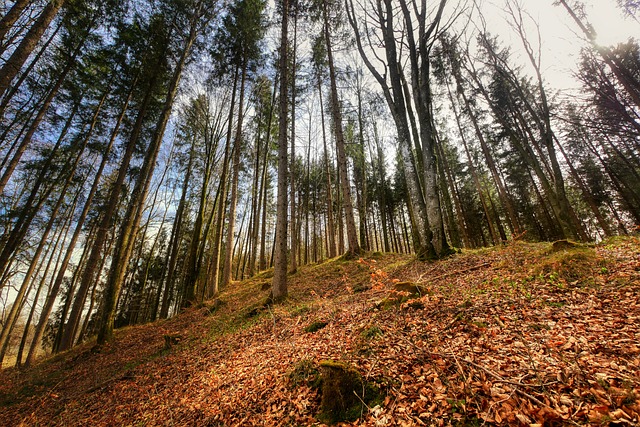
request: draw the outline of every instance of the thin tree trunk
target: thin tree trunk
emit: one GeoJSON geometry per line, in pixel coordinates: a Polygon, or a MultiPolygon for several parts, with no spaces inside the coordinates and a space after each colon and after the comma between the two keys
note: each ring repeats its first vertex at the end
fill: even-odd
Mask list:
{"type": "Polygon", "coordinates": [[[354,156],[354,178],[357,190],[356,193],[356,202],[359,218],[359,230],[360,246],[365,250],[369,250],[368,238],[367,213],[367,190],[365,174],[365,157],[364,146],[365,142],[364,137],[364,123],[362,99],[362,88],[358,87],[356,92],[358,109],[358,142],[356,146],[356,153],[354,156]]]}
{"type": "MultiPolygon", "coordinates": [[[[51,267],[55,253],[59,252],[54,266],[59,266],[63,252],[62,250],[58,250],[58,246],[63,244],[66,240],[68,236],[73,218],[73,212],[79,197],[82,192],[81,188],[77,193],[73,204],[67,215],[66,224],[62,227],[55,244],[44,272],[42,276],[35,295],[33,299],[32,307],[25,325],[25,329],[21,341],[16,360],[16,367],[21,367],[24,350],[26,344],[31,323],[35,314],[35,311],[40,294],[43,289],[48,277],[48,273],[51,267]]],[[[51,293],[50,287],[45,301],[56,298],[51,293]]],[[[35,278],[40,274],[36,273],[35,278]]],[[[53,273],[55,276],[55,267],[53,273]]]]}
{"type": "Polygon", "coordinates": [[[290,273],[296,273],[298,265],[297,263],[298,237],[297,233],[296,186],[296,181],[299,177],[296,165],[296,154],[295,150],[296,140],[295,126],[296,120],[296,92],[297,52],[297,37],[298,11],[299,7],[295,4],[294,8],[293,27],[292,55],[291,64],[292,73],[291,78],[291,133],[290,186],[290,243],[290,273]]]}
{"type": "MultiPolygon", "coordinates": [[[[477,192],[483,208],[492,239],[494,245],[498,244],[500,240],[494,226],[490,216],[485,198],[484,192],[469,149],[459,113],[455,105],[452,93],[448,83],[447,82],[447,87],[449,98],[454,114],[459,134],[461,138],[467,159],[467,163],[477,192]]],[[[499,218],[495,219],[499,222],[499,218]]],[[[460,215],[463,213],[460,210],[460,215]]]]}
{"type": "Polygon", "coordinates": [[[326,175],[327,197],[326,207],[327,211],[328,245],[328,254],[329,258],[333,258],[337,255],[336,250],[336,242],[335,237],[336,233],[334,220],[333,203],[333,191],[327,141],[325,118],[324,107],[322,93],[322,88],[319,79],[318,82],[318,87],[320,110],[322,133],[325,171],[326,175]]]}
{"type": "MultiPolygon", "coordinates": [[[[217,294],[219,290],[220,278],[220,260],[224,223],[223,219],[226,208],[228,172],[231,155],[231,139],[233,128],[233,114],[236,102],[236,93],[239,74],[239,67],[235,67],[234,80],[228,122],[225,149],[218,193],[219,203],[216,203],[217,208],[214,235],[214,239],[212,247],[212,255],[209,268],[210,273],[208,278],[207,289],[207,293],[212,296],[217,294]]],[[[189,294],[187,294],[183,306],[194,303],[187,298],[189,294]]]]}
{"type": "MultiPolygon", "coordinates": [[[[382,35],[388,67],[389,79],[391,87],[387,84],[386,79],[375,69],[363,47],[360,37],[356,37],[357,47],[365,64],[381,87],[386,101],[389,107],[397,129],[399,148],[401,159],[400,163],[407,186],[407,204],[411,223],[414,248],[419,259],[430,259],[438,256],[432,242],[430,227],[428,221],[425,200],[418,174],[415,160],[412,154],[411,134],[407,120],[407,101],[404,94],[394,34],[393,9],[390,1],[385,0],[385,7],[387,14],[383,9],[381,0],[376,0],[376,14],[382,35]]],[[[349,22],[356,34],[359,34],[352,0],[348,0],[347,9],[349,22]]]]}
{"type": "MultiPolygon", "coordinates": [[[[52,167],[53,161],[61,146],[71,125],[72,120],[77,112],[80,102],[78,102],[73,109],[54,146],[51,150],[51,152],[43,164],[31,190],[28,198],[24,204],[20,215],[8,236],[0,254],[0,272],[8,271],[10,263],[15,252],[23,241],[33,220],[44,203],[56,186],[47,181],[47,175],[52,167]],[[43,191],[39,198],[37,198],[41,188],[47,184],[49,184],[43,191]]],[[[0,290],[4,287],[5,283],[0,281],[0,290]]]]}
{"type": "Polygon", "coordinates": [[[267,204],[268,170],[267,168],[268,156],[270,150],[271,134],[274,110],[275,108],[276,91],[280,72],[276,70],[277,73],[271,99],[271,106],[270,106],[264,154],[262,176],[262,193],[261,191],[262,205],[261,232],[260,234],[261,238],[258,268],[261,271],[267,269],[266,254],[266,248],[267,204]]]}
{"type": "Polygon", "coordinates": [[[181,197],[178,206],[174,220],[171,233],[169,249],[169,256],[167,272],[165,280],[164,293],[161,304],[159,317],[162,319],[167,319],[173,291],[175,288],[175,271],[177,266],[178,256],[182,234],[182,226],[187,194],[190,182],[195,154],[195,147],[192,145],[182,187],[181,197]]]}
{"type": "MultiPolygon", "coordinates": [[[[25,272],[22,284],[14,300],[12,309],[7,317],[5,325],[0,336],[0,367],[3,359],[10,341],[10,336],[23,304],[24,304],[27,290],[31,289],[35,271],[45,247],[51,248],[54,252],[65,227],[62,227],[59,238],[55,240],[55,245],[49,244],[48,238],[49,234],[54,228],[57,218],[58,212],[64,201],[67,190],[72,180],[77,165],[77,161],[70,169],[69,176],[60,192],[60,195],[53,208],[50,218],[41,234],[40,241],[32,258],[27,271],[25,272]]],[[[78,191],[71,209],[72,211],[80,193],[78,191]]],[[[84,146],[79,151],[78,159],[80,159],[84,146]]]]}
{"type": "MultiPolygon", "coordinates": [[[[71,305],[76,283],[81,271],[83,270],[86,264],[88,254],[92,246],[94,232],[97,226],[94,223],[87,233],[87,241],[86,241],[80,256],[77,267],[75,269],[69,282],[69,286],[63,299],[64,301],[60,316],[60,320],[52,345],[52,352],[57,353],[59,348],[66,321],[71,305]]],[[[32,344],[30,351],[35,351],[32,344]]]]}

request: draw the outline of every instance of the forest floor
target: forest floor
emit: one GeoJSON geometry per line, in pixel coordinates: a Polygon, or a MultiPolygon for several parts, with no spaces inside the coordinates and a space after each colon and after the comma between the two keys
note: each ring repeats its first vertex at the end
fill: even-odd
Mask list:
{"type": "MultiPolygon", "coordinates": [[[[218,303],[190,309],[172,319],[118,330],[115,341],[96,352],[92,342],[48,359],[26,371],[7,369],[0,373],[0,426],[289,426],[322,425],[332,417],[321,413],[322,395],[331,366],[349,366],[360,374],[357,410],[345,425],[382,426],[445,425],[612,425],[640,425],[640,238],[618,238],[592,246],[514,242],[495,248],[463,252],[436,263],[421,263],[406,255],[370,253],[359,260],[347,261],[339,258],[304,267],[289,277],[290,298],[282,304],[265,307],[270,281],[268,272],[246,281],[237,282],[222,292],[218,303]]],[[[327,401],[340,399],[329,393],[327,401]]]]}

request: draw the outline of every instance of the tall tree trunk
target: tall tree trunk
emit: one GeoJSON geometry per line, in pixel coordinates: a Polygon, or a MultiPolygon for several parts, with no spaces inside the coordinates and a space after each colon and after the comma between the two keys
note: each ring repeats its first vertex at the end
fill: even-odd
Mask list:
{"type": "Polygon", "coordinates": [[[261,196],[262,211],[260,239],[260,247],[258,269],[261,271],[267,268],[266,254],[267,216],[267,208],[268,176],[268,171],[267,167],[270,149],[272,125],[273,121],[273,115],[275,107],[276,93],[280,73],[276,69],[276,77],[272,94],[266,136],[264,155],[263,161],[262,180],[261,184],[262,188],[261,196]]]}
{"type": "Polygon", "coordinates": [[[166,278],[164,278],[164,294],[163,294],[159,317],[162,319],[167,319],[169,312],[170,304],[175,287],[175,273],[177,265],[180,245],[182,234],[182,227],[187,195],[191,179],[193,163],[195,155],[195,148],[192,144],[190,151],[189,158],[185,173],[180,199],[172,227],[169,248],[168,252],[169,256],[167,263],[168,264],[166,278]]]}
{"type": "MultiPolygon", "coordinates": [[[[103,155],[102,160],[97,170],[89,193],[86,197],[83,209],[76,223],[74,232],[68,245],[65,255],[60,264],[59,270],[53,283],[50,288],[48,297],[43,307],[38,324],[37,324],[27,358],[25,362],[25,366],[30,366],[35,360],[35,353],[40,343],[49,317],[64,279],[66,271],[70,262],[78,239],[82,231],[83,226],[88,214],[94,197],[97,191],[101,177],[107,162],[133,91],[131,90],[125,102],[118,118],[113,132],[103,155]]],[[[93,132],[102,106],[108,94],[105,92],[94,114],[89,131],[85,137],[87,141],[93,132]]]]}
{"type": "MultiPolygon", "coordinates": [[[[260,221],[259,220],[261,210],[261,187],[264,183],[259,179],[262,174],[260,173],[261,169],[262,149],[262,143],[261,139],[262,135],[260,128],[265,110],[261,108],[258,114],[257,126],[255,142],[255,154],[254,173],[251,190],[251,218],[249,232],[248,276],[252,278],[255,273],[259,228],[260,221]]],[[[268,147],[265,146],[264,150],[267,151],[268,147]]]]}
{"type": "Polygon", "coordinates": [[[333,120],[338,166],[340,178],[347,233],[348,248],[347,252],[351,256],[359,254],[361,250],[358,240],[357,229],[355,223],[353,204],[351,194],[351,187],[349,181],[345,148],[345,143],[342,122],[342,115],[340,103],[338,96],[336,71],[333,56],[329,24],[327,2],[323,2],[324,34],[327,53],[327,57],[329,69],[330,85],[331,112],[333,120]]]}
{"type": "MultiPolygon", "coordinates": [[[[0,21],[0,45],[4,42],[5,37],[19,18],[26,7],[32,1],[28,0],[16,0],[12,6],[2,18],[0,21]]],[[[0,53],[5,50],[3,48],[0,53]]]]}
{"type": "MultiPolygon", "coordinates": [[[[205,118],[206,122],[204,125],[205,129],[204,136],[205,153],[204,166],[204,170],[202,174],[202,182],[199,195],[199,204],[197,212],[186,262],[186,277],[185,288],[188,289],[190,299],[197,294],[198,283],[202,280],[202,257],[205,249],[207,234],[202,234],[209,195],[209,182],[210,184],[214,163],[214,157],[217,145],[213,143],[213,137],[208,130],[209,124],[208,113],[205,118]]],[[[191,163],[196,143],[196,135],[192,137],[192,145],[190,159],[191,163]]],[[[205,294],[206,286],[202,285],[201,294],[205,294]]]]}
{"type": "MultiPolygon", "coordinates": [[[[226,209],[227,192],[229,165],[231,159],[232,151],[231,141],[233,130],[233,117],[235,109],[237,87],[240,71],[240,67],[236,67],[234,75],[231,101],[227,127],[227,131],[224,155],[219,187],[217,195],[215,228],[214,233],[214,238],[212,246],[212,254],[209,265],[209,269],[210,273],[208,277],[207,288],[207,293],[212,296],[217,294],[219,290],[220,280],[220,257],[222,249],[222,243],[224,223],[223,219],[226,209]]],[[[183,306],[190,304],[194,302],[187,299],[183,302],[183,306]]]]}
{"type": "Polygon", "coordinates": [[[144,205],[155,166],[158,153],[177,93],[183,70],[197,36],[197,25],[201,11],[202,5],[200,1],[191,18],[189,34],[182,49],[169,84],[163,107],[146,154],[139,178],[133,191],[129,208],[124,220],[113,259],[103,298],[103,310],[96,344],[101,345],[112,339],[116,307],[116,303],[133,248],[144,205]]]}
{"type": "Polygon", "coordinates": [[[65,4],[66,0],[51,0],[41,13],[30,29],[25,35],[20,43],[12,54],[0,69],[0,98],[4,95],[13,80],[19,72],[26,60],[34,49],[51,22],[57,14],[61,7],[65,4]]]}
{"type": "MultiPolygon", "coordinates": [[[[414,39],[413,21],[406,0],[400,0],[404,16],[404,22],[407,27],[407,38],[411,68],[413,96],[420,123],[420,134],[425,202],[430,231],[428,236],[438,257],[447,256],[451,251],[444,230],[443,216],[439,198],[438,179],[438,163],[436,155],[436,130],[433,121],[432,102],[432,95],[430,83],[430,61],[431,37],[438,26],[447,0],[440,0],[436,15],[427,28],[426,21],[426,5],[423,1],[421,12],[415,11],[418,15],[419,37],[417,45],[414,39]]],[[[390,0],[384,0],[387,4],[387,10],[391,11],[390,0]]]]}
{"type": "Polygon", "coordinates": [[[364,117],[362,97],[362,91],[361,82],[359,81],[356,95],[358,108],[358,140],[354,157],[354,178],[357,190],[356,193],[356,202],[359,218],[359,230],[360,246],[365,250],[369,250],[367,218],[367,190],[365,172],[365,154],[364,147],[365,143],[364,132],[364,117]]]}
{"type": "Polygon", "coordinates": [[[296,118],[295,114],[296,108],[296,94],[297,56],[297,38],[298,6],[294,5],[294,14],[293,27],[294,31],[293,35],[291,68],[292,72],[291,77],[291,133],[290,186],[290,243],[290,273],[296,273],[298,265],[297,262],[298,236],[297,232],[296,203],[296,181],[299,177],[296,165],[296,154],[295,150],[296,140],[295,126],[296,122],[296,118]]]}
{"type": "MultiPolygon", "coordinates": [[[[141,294],[146,288],[147,282],[152,263],[154,259],[154,253],[161,237],[161,230],[163,229],[169,209],[165,208],[158,230],[153,237],[153,242],[149,251],[149,255],[145,263],[143,279],[142,277],[141,294]]],[[[157,186],[155,190],[151,206],[151,211],[148,219],[144,227],[140,246],[143,250],[147,233],[153,214],[153,208],[156,206],[161,187],[165,180],[170,167],[174,152],[175,145],[174,144],[166,162],[165,168],[157,186]]],[[[159,303],[159,296],[161,292],[162,276],[158,282],[157,297],[150,312],[154,314],[150,320],[147,316],[148,310],[143,319],[143,322],[155,320],[155,317],[159,303]]],[[[172,200],[175,193],[175,186],[172,187],[169,199],[172,200]]],[[[139,320],[134,323],[140,323],[139,320]]],[[[149,305],[147,300],[147,306],[149,305]]]]}
{"type": "Polygon", "coordinates": [[[240,158],[242,142],[242,132],[244,108],[244,101],[247,71],[247,64],[245,59],[242,70],[239,99],[238,102],[238,117],[235,136],[232,162],[233,164],[231,188],[231,195],[229,211],[227,237],[225,249],[225,256],[221,286],[226,287],[230,282],[232,274],[233,245],[234,240],[236,212],[238,195],[238,185],[240,166],[240,158]]]}
{"type": "MultiPolygon", "coordinates": [[[[507,192],[505,186],[499,173],[493,156],[478,122],[476,115],[472,108],[471,104],[463,88],[464,81],[461,74],[459,66],[454,63],[451,68],[458,89],[457,94],[462,99],[467,117],[471,120],[476,137],[480,144],[481,149],[498,191],[501,203],[507,214],[509,227],[512,234],[518,235],[522,232],[517,213],[510,196],[507,192]]],[[[451,63],[454,62],[455,54],[453,51],[453,46],[451,46],[449,54],[451,63]]]]}
{"type": "Polygon", "coordinates": [[[328,254],[329,258],[333,258],[337,255],[336,250],[336,233],[334,220],[333,191],[331,176],[331,171],[328,152],[324,107],[320,80],[318,80],[318,91],[320,104],[323,147],[325,172],[326,176],[327,197],[326,206],[327,211],[328,245],[328,254]]]}
{"type": "MultiPolygon", "coordinates": [[[[390,0],[384,0],[384,10],[383,7],[383,0],[377,0],[375,12],[382,35],[388,67],[388,72],[391,88],[387,83],[385,78],[375,68],[369,60],[362,44],[360,37],[356,37],[356,43],[361,57],[381,88],[392,115],[397,130],[399,150],[401,155],[400,163],[407,186],[407,204],[411,224],[413,243],[417,257],[421,259],[429,259],[436,258],[437,254],[432,243],[430,227],[428,221],[425,200],[418,174],[415,160],[412,154],[412,145],[411,134],[407,118],[407,100],[404,93],[400,72],[401,68],[398,62],[398,56],[394,34],[394,24],[393,19],[394,11],[390,0]]],[[[348,0],[347,9],[349,21],[356,34],[359,34],[352,0],[348,0]]]]}
{"type": "Polygon", "coordinates": [[[279,127],[278,150],[278,186],[276,224],[274,248],[274,275],[272,281],[271,299],[275,302],[281,301],[287,297],[287,242],[288,166],[288,146],[287,142],[288,124],[288,98],[287,94],[289,82],[287,67],[288,67],[288,28],[289,0],[283,0],[282,7],[282,16],[280,42],[280,57],[279,64],[280,80],[279,103],[279,127]]]}
{"type": "Polygon", "coordinates": [[[149,83],[139,109],[122,157],[116,178],[109,194],[108,201],[103,211],[101,219],[95,234],[95,239],[87,262],[87,266],[82,275],[79,287],[74,298],[68,321],[61,336],[58,351],[63,351],[73,347],[73,340],[76,335],[87,294],[96,274],[99,262],[102,257],[103,249],[111,228],[113,218],[120,201],[120,196],[138,140],[142,131],[144,122],[155,88],[158,74],[154,74],[149,83]]]}

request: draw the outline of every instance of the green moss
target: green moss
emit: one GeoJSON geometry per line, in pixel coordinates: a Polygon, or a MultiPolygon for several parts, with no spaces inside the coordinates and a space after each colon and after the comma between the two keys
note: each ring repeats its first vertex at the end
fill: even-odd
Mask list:
{"type": "Polygon", "coordinates": [[[254,278],[262,278],[266,279],[273,278],[274,274],[274,269],[272,268],[269,269],[264,271],[254,276],[254,278]]]}
{"type": "Polygon", "coordinates": [[[360,282],[361,283],[357,283],[352,286],[352,289],[354,293],[359,293],[367,291],[371,289],[371,287],[368,283],[360,282]]]}
{"type": "Polygon", "coordinates": [[[394,290],[396,293],[411,297],[415,297],[423,295],[425,292],[424,288],[421,286],[412,282],[399,282],[394,285],[394,290]]]}
{"type": "Polygon", "coordinates": [[[327,326],[329,322],[323,321],[314,321],[306,327],[304,329],[305,332],[309,333],[313,333],[327,326]]]}
{"type": "Polygon", "coordinates": [[[340,261],[353,261],[358,260],[364,253],[363,249],[362,250],[354,252],[348,251],[339,258],[340,261]]]}
{"type": "Polygon", "coordinates": [[[594,273],[600,270],[598,267],[598,259],[595,251],[591,248],[586,246],[575,244],[571,244],[570,246],[560,245],[561,249],[555,248],[558,241],[552,247],[543,253],[543,258],[533,269],[532,273],[540,279],[556,284],[559,282],[565,282],[569,284],[588,284],[587,281],[592,279],[594,273]]]}

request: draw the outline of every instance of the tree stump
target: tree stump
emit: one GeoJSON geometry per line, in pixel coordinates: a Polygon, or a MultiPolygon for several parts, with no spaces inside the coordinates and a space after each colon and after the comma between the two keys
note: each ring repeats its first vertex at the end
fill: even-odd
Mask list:
{"type": "Polygon", "coordinates": [[[183,338],[179,335],[164,335],[164,350],[169,350],[175,345],[179,344],[182,339],[183,338]]]}
{"type": "Polygon", "coordinates": [[[363,382],[361,376],[356,370],[345,363],[332,361],[328,360],[320,363],[320,367],[322,383],[321,412],[318,418],[322,421],[331,424],[342,421],[352,421],[360,417],[364,408],[363,399],[363,382]]]}

